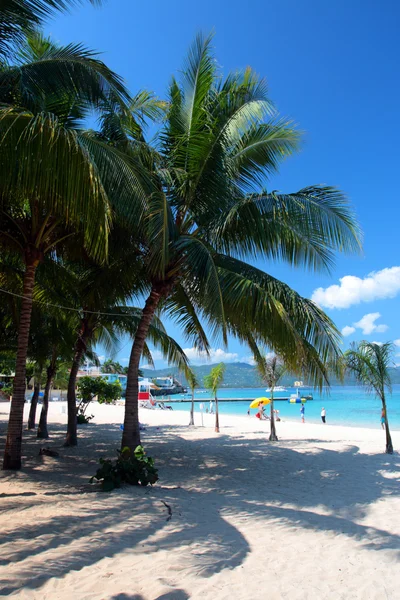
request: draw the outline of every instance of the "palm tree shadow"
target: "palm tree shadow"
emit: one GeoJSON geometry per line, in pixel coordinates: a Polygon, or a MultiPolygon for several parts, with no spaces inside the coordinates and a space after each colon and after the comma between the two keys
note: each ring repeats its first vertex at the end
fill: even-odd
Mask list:
{"type": "MultiPolygon", "coordinates": [[[[0,593],[7,595],[24,588],[37,589],[52,578],[60,578],[71,572],[95,564],[105,556],[111,557],[141,545],[141,551],[149,553],[181,547],[187,554],[186,565],[200,578],[208,577],[225,569],[234,569],[242,564],[250,552],[250,545],[235,523],[238,516],[242,519],[278,520],[283,526],[338,532],[359,542],[362,547],[375,552],[386,550],[399,552],[400,536],[361,523],[372,503],[384,496],[398,493],[398,480],[384,475],[389,470],[400,475],[398,456],[361,454],[357,446],[349,446],[344,450],[327,449],[324,441],[314,440],[315,452],[303,452],[301,443],[271,444],[261,439],[251,439],[240,436],[212,435],[213,444],[194,438],[184,439],[181,428],[147,429],[144,442],[149,454],[155,457],[161,476],[161,483],[153,488],[123,488],[110,495],[95,491],[89,496],[88,478],[95,471],[99,456],[112,456],[120,434],[118,426],[101,424],[85,430],[78,448],[62,450],[63,431],[54,430],[50,444],[60,448],[60,460],[53,460],[49,471],[36,455],[37,443],[28,439],[26,478],[31,481],[34,495],[18,494],[2,510],[28,509],[36,506],[53,493],[63,505],[63,513],[25,525],[10,520],[0,542],[0,566],[7,569],[20,562],[18,572],[11,571],[0,582],[0,593]],[[44,570],[41,554],[63,547],[62,558],[47,562],[44,570]],[[84,508],[75,514],[74,501],[80,492],[85,500],[84,508]],[[163,501],[170,505],[173,514],[170,521],[163,501]],[[323,506],[325,514],[316,513],[314,508],[323,506]],[[54,470],[63,484],[54,483],[54,470]],[[84,457],[88,454],[95,456],[90,460],[84,457]]],[[[185,591],[176,589],[158,598],[183,599],[188,597],[185,591]]],[[[142,596],[119,593],[113,600],[142,600],[142,596]]],[[[3,473],[1,478],[6,481],[13,476],[3,473]]]]}

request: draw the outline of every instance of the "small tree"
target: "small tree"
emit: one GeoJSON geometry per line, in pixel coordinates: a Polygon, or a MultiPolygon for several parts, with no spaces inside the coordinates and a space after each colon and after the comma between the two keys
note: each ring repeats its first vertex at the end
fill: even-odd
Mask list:
{"type": "Polygon", "coordinates": [[[269,441],[279,441],[276,432],[274,408],[274,389],[287,369],[281,359],[275,355],[268,357],[264,352],[263,354],[259,353],[255,358],[258,372],[263,380],[267,385],[270,390],[270,432],[269,441]]]}
{"type": "Polygon", "coordinates": [[[387,389],[391,394],[392,386],[388,368],[393,364],[393,357],[394,345],[389,342],[381,345],[364,341],[362,341],[357,344],[352,344],[351,348],[345,354],[345,362],[346,368],[354,373],[358,381],[370,392],[374,392],[380,399],[382,403],[383,414],[385,422],[386,442],[386,453],[393,454],[393,447],[389,427],[387,412],[385,390],[387,389]]]}
{"type": "Polygon", "coordinates": [[[109,359],[105,361],[101,367],[101,373],[121,374],[125,373],[125,368],[118,362],[111,359],[109,359]]]}
{"type": "Polygon", "coordinates": [[[211,391],[214,396],[216,409],[215,432],[220,433],[219,424],[219,414],[217,393],[219,388],[223,381],[225,370],[225,363],[220,363],[212,369],[208,375],[204,377],[204,383],[205,387],[211,391]]]}
{"type": "Polygon", "coordinates": [[[192,393],[192,398],[190,414],[190,419],[189,426],[194,426],[194,404],[195,388],[199,386],[199,383],[197,379],[196,375],[192,369],[188,368],[185,374],[186,376],[187,381],[192,393]]]}
{"type": "Polygon", "coordinates": [[[97,395],[97,400],[100,404],[105,403],[110,404],[117,400],[121,397],[122,387],[119,381],[109,383],[105,378],[101,377],[94,378],[86,376],[79,379],[77,386],[80,397],[80,402],[77,413],[78,422],[84,423],[88,423],[91,417],[87,417],[85,414],[89,404],[97,395]]]}

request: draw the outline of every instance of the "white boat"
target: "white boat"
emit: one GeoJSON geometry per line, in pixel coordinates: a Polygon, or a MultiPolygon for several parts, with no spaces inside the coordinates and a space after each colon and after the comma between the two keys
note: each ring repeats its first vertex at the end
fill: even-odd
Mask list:
{"type": "MultiPolygon", "coordinates": [[[[283,386],[277,386],[272,390],[275,392],[285,392],[288,390],[283,386]]],[[[266,391],[266,392],[270,392],[272,391],[271,388],[267,388],[266,391]]]]}

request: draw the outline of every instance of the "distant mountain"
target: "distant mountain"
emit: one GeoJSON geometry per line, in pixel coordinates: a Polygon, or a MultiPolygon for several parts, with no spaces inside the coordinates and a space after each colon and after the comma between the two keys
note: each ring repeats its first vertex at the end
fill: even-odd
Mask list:
{"type": "MultiPolygon", "coordinates": [[[[260,378],[255,367],[245,363],[226,363],[226,368],[224,382],[222,387],[227,388],[242,388],[263,387],[264,384],[260,378]]],[[[183,374],[176,368],[172,367],[154,370],[150,369],[143,369],[144,376],[150,378],[157,377],[174,376],[184,385],[188,384],[183,374]]],[[[215,364],[208,365],[192,366],[193,370],[196,374],[200,384],[200,387],[204,387],[203,381],[205,375],[207,375],[215,364]]],[[[279,384],[286,386],[293,386],[294,381],[299,378],[289,374],[282,378],[279,384]]],[[[392,368],[391,375],[393,384],[400,383],[400,368],[392,368]]],[[[352,376],[347,376],[344,381],[343,385],[357,385],[356,379],[352,376]]],[[[331,385],[342,385],[335,377],[331,377],[331,385]]]]}

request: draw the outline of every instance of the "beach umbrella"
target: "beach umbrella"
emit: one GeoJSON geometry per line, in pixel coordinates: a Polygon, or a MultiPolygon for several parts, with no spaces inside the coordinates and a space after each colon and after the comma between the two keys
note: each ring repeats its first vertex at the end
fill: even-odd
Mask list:
{"type": "Polygon", "coordinates": [[[261,397],[252,401],[249,408],[258,408],[259,404],[266,405],[270,403],[270,399],[265,397],[261,397]]]}

